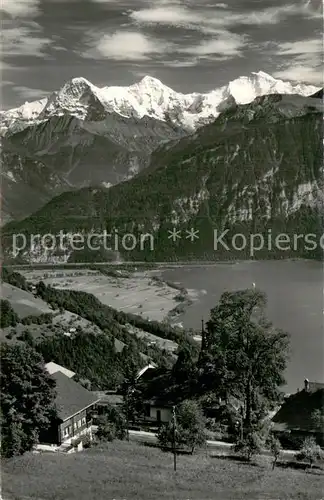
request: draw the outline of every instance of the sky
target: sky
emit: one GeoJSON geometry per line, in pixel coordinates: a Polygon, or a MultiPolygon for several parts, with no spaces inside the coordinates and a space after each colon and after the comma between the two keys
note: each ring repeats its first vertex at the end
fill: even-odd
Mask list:
{"type": "Polygon", "coordinates": [[[322,0],[228,0],[224,3],[211,0],[2,0],[0,4],[2,36],[1,73],[1,109],[8,109],[41,98],[63,86],[65,82],[74,77],[83,76],[98,86],[129,85],[148,75],[155,77],[175,90],[183,93],[205,92],[226,84],[237,77],[261,70],[281,79],[323,86],[322,57],[322,0]]]}

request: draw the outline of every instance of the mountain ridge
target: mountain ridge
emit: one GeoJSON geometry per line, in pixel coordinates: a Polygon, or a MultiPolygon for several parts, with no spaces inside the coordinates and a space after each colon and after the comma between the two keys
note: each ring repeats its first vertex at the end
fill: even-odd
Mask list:
{"type": "Polygon", "coordinates": [[[205,94],[182,94],[174,91],[155,78],[146,76],[140,82],[128,87],[105,87],[101,89],[82,77],[70,80],[57,92],[52,93],[49,97],[0,114],[0,127],[2,131],[0,163],[2,167],[2,220],[20,219],[36,211],[52,198],[60,193],[90,185],[108,188],[136,175],[150,164],[152,153],[159,148],[166,149],[186,136],[191,136],[201,127],[211,122],[222,113],[238,104],[251,102],[256,97],[280,90],[285,94],[300,92],[307,95],[315,91],[316,87],[301,84],[295,85],[275,79],[262,71],[246,77],[241,77],[220,88],[205,94]]]}
{"type": "MultiPolygon", "coordinates": [[[[66,193],[54,199],[42,209],[24,221],[6,225],[4,239],[8,242],[13,233],[56,234],[61,230],[70,233],[92,234],[97,231],[118,229],[121,236],[128,232],[138,234],[152,231],[156,245],[153,251],[120,252],[123,259],[156,260],[235,258],[248,258],[244,252],[215,252],[213,248],[213,231],[228,229],[230,235],[262,233],[266,236],[270,229],[278,233],[300,234],[313,233],[320,238],[323,224],[323,171],[322,167],[323,107],[322,100],[288,95],[270,95],[259,97],[249,104],[236,106],[225,111],[212,123],[198,129],[196,133],[175,142],[171,147],[157,151],[150,166],[132,179],[107,190],[88,188],[72,193],[66,193]],[[199,241],[192,242],[183,239],[171,245],[168,231],[174,229],[184,232],[193,228],[200,231],[199,241]]],[[[21,257],[35,262],[75,258],[70,247],[60,257],[39,247],[21,257]]],[[[320,250],[319,246],[312,252],[301,249],[280,254],[280,258],[296,256],[319,258],[320,250]]],[[[263,258],[278,256],[275,252],[260,252],[263,258]]]]}
{"type": "Polygon", "coordinates": [[[184,94],[175,91],[154,77],[146,76],[139,82],[128,87],[114,86],[99,88],[83,77],[73,78],[62,86],[60,90],[41,100],[31,102],[14,109],[0,112],[0,129],[2,134],[11,133],[16,121],[19,128],[38,120],[42,121],[56,113],[67,111],[73,113],[80,118],[86,118],[86,107],[93,98],[110,112],[115,112],[123,116],[140,118],[144,116],[149,116],[156,119],[164,120],[167,113],[177,113],[177,109],[180,105],[176,123],[191,131],[197,128],[200,124],[200,120],[211,120],[217,117],[218,106],[228,99],[233,98],[236,103],[245,104],[252,101],[256,96],[272,93],[309,95],[318,91],[319,87],[303,84],[295,84],[274,78],[265,72],[258,72],[252,72],[250,76],[242,76],[232,81],[228,84],[205,93],[198,93],[184,94]],[[186,114],[181,117],[183,110],[186,114]]]}

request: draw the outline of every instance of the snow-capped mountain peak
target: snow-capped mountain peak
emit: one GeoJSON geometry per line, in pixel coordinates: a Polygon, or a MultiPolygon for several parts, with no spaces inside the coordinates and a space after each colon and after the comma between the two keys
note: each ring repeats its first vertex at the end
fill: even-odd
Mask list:
{"type": "Polygon", "coordinates": [[[256,75],[257,77],[262,78],[266,80],[268,80],[275,81],[276,79],[267,73],[260,70],[261,71],[255,72],[251,72],[252,75],[256,75]]]}
{"type": "Polygon", "coordinates": [[[85,78],[81,77],[77,77],[72,79],[64,84],[60,90],[51,94],[41,115],[39,118],[46,118],[55,114],[60,114],[60,112],[64,110],[80,116],[80,118],[84,118],[84,114],[87,108],[95,98],[96,99],[100,100],[100,96],[97,96],[99,89],[85,78]]]}
{"type": "Polygon", "coordinates": [[[234,104],[246,104],[253,101],[256,97],[273,93],[310,95],[320,89],[312,85],[294,84],[276,79],[263,71],[253,72],[248,76],[242,76],[221,87],[204,94],[195,93],[183,94],[173,90],[154,77],[146,76],[136,83],[128,87],[114,86],[99,88],[83,77],[74,78],[64,84],[58,92],[54,92],[46,99],[25,104],[18,108],[0,113],[0,128],[3,134],[14,132],[21,130],[32,124],[41,122],[53,116],[58,116],[68,113],[82,120],[92,120],[88,117],[97,116],[96,121],[101,120],[105,121],[105,116],[114,113],[127,118],[132,117],[139,119],[146,116],[163,121],[170,121],[182,127],[186,130],[192,131],[216,118],[225,107],[234,104]],[[99,108],[101,113],[91,113],[99,108]]]}
{"type": "Polygon", "coordinates": [[[147,75],[143,77],[138,84],[134,84],[141,88],[148,88],[150,89],[155,87],[156,88],[165,88],[166,86],[158,79],[154,77],[147,75]]]}

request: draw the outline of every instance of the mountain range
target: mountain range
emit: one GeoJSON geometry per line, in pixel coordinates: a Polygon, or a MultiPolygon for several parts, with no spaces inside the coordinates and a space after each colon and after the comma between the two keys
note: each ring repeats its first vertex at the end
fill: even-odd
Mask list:
{"type": "Polygon", "coordinates": [[[158,80],[148,76],[130,87],[109,87],[99,88],[83,78],[75,78],[65,84],[60,90],[41,100],[25,104],[18,108],[0,113],[2,184],[2,222],[24,218],[42,207],[56,195],[89,186],[107,189],[114,185],[131,178],[154,163],[159,164],[169,148],[184,147],[182,140],[195,141],[195,133],[214,121],[220,114],[239,105],[251,103],[258,96],[273,94],[299,94],[304,96],[314,94],[319,88],[302,84],[296,85],[278,80],[261,71],[246,77],[241,77],[220,88],[204,94],[181,94],[164,85],[158,80]]]}
{"type": "Polygon", "coordinates": [[[182,137],[161,145],[151,153],[149,165],[131,179],[109,188],[94,186],[59,195],[34,214],[22,221],[9,223],[4,229],[3,239],[6,257],[11,256],[12,234],[17,233],[43,235],[49,233],[55,235],[62,231],[67,234],[81,233],[88,236],[105,230],[109,233],[118,231],[119,239],[129,233],[136,236],[138,243],[142,234],[149,233],[154,236],[154,247],[137,245],[130,251],[120,247],[111,254],[99,243],[97,251],[88,253],[74,250],[67,244],[64,250],[48,249],[41,245],[36,245],[21,252],[18,258],[31,262],[62,262],[80,260],[106,260],[117,257],[122,260],[174,261],[182,259],[251,258],[250,248],[215,247],[215,233],[227,231],[226,240],[227,245],[239,233],[241,240],[252,234],[260,234],[268,243],[270,232],[273,239],[284,232],[295,242],[284,249],[265,245],[256,255],[261,258],[309,257],[321,258],[322,250],[319,244],[306,248],[302,238],[296,245],[294,236],[311,234],[318,243],[323,231],[323,113],[322,90],[308,96],[285,93],[272,93],[256,97],[252,102],[242,104],[232,102],[211,122],[182,137]],[[171,238],[173,229],[179,233],[171,238]]]}

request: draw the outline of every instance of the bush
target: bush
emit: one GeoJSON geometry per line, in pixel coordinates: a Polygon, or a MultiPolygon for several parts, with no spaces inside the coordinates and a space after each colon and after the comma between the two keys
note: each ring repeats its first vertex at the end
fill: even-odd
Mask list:
{"type": "Polygon", "coordinates": [[[71,441],[71,445],[76,448],[82,441],[82,437],[78,437],[72,440],[71,441]]]}
{"type": "Polygon", "coordinates": [[[15,326],[19,322],[19,318],[8,300],[2,300],[1,298],[0,305],[0,326],[1,328],[5,328],[11,326],[15,326]]]}
{"type": "Polygon", "coordinates": [[[248,461],[249,461],[256,455],[260,454],[262,447],[262,438],[258,432],[252,431],[246,435],[242,440],[240,437],[234,446],[234,451],[243,458],[248,461]]]}
{"type": "Polygon", "coordinates": [[[34,340],[33,336],[30,331],[26,330],[25,329],[18,337],[17,335],[17,339],[23,341],[27,343],[28,345],[33,346],[34,342],[34,340]]]}
{"type": "Polygon", "coordinates": [[[116,424],[110,421],[106,418],[105,417],[101,417],[99,423],[97,433],[97,438],[101,441],[107,441],[112,442],[117,436],[116,424]]]}
{"type": "Polygon", "coordinates": [[[186,293],[180,292],[182,293],[177,294],[174,298],[175,301],[182,302],[186,302],[188,299],[188,295],[186,291],[186,293]]]}
{"type": "Polygon", "coordinates": [[[305,439],[301,448],[299,452],[295,456],[298,461],[305,461],[309,462],[309,466],[311,467],[318,461],[324,459],[324,452],[319,445],[317,445],[314,438],[310,437],[305,439]]]}
{"type": "Polygon", "coordinates": [[[92,446],[92,442],[89,435],[87,434],[85,434],[82,438],[83,448],[90,448],[92,446]]]}
{"type": "Polygon", "coordinates": [[[271,433],[266,443],[274,460],[273,459],[272,469],[274,469],[276,465],[278,458],[279,460],[280,454],[282,449],[280,441],[272,434],[271,433]]]}
{"type": "Polygon", "coordinates": [[[102,415],[99,419],[99,421],[97,433],[97,437],[99,440],[112,441],[115,439],[123,440],[126,436],[126,420],[124,415],[116,408],[112,406],[107,406],[105,415],[102,415]]]}

